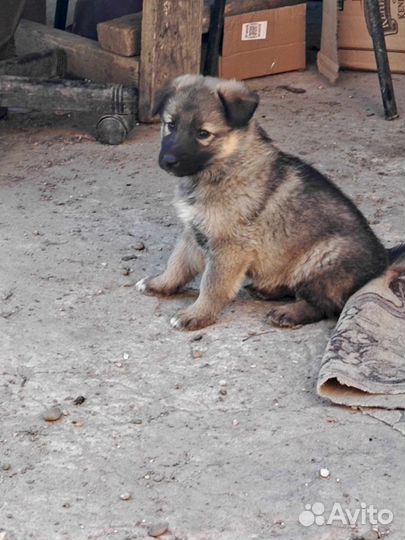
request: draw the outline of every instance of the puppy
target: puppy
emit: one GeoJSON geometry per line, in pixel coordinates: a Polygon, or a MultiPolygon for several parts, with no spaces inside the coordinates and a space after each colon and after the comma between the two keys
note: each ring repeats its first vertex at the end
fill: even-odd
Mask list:
{"type": "Polygon", "coordinates": [[[222,311],[237,294],[246,277],[250,279],[250,290],[271,301],[291,295],[296,301],[282,303],[272,308],[268,316],[273,324],[284,327],[295,327],[339,314],[349,296],[371,279],[383,273],[391,261],[405,253],[404,245],[386,251],[352,201],[321,173],[298,158],[278,150],[265,132],[252,117],[259,102],[258,95],[241,82],[227,81],[209,77],[185,75],[176,79],[156,96],[154,113],[161,115],[161,150],[159,156],[159,166],[178,178],[175,205],[184,229],[163,273],[155,277],[143,278],[137,285],[138,290],[150,295],[172,295],[197,275],[202,273],[200,292],[196,302],[170,319],[172,326],[180,330],[196,330],[214,323],[222,311]]]}

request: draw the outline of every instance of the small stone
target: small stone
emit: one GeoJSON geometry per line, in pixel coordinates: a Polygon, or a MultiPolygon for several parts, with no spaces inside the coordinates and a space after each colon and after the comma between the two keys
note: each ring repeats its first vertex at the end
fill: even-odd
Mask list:
{"type": "Polygon", "coordinates": [[[131,271],[131,268],[129,267],[123,267],[122,270],[122,275],[126,276],[130,275],[131,271]]]}
{"type": "Polygon", "coordinates": [[[226,386],[227,384],[226,380],[223,379],[219,381],[219,385],[222,386],[226,386]]]}
{"type": "Polygon", "coordinates": [[[145,248],[144,242],[140,241],[138,242],[137,242],[131,246],[134,249],[138,251],[143,251],[145,248]]]}
{"type": "Polygon", "coordinates": [[[157,482],[158,483],[163,481],[164,479],[164,475],[163,475],[159,473],[155,474],[154,474],[153,478],[152,478],[154,482],[157,482]]]}
{"type": "Polygon", "coordinates": [[[5,464],[2,464],[1,468],[3,469],[1,470],[7,471],[11,469],[11,464],[7,463],[3,463],[5,464]]]}
{"type": "Polygon", "coordinates": [[[239,425],[239,421],[236,419],[235,418],[232,422],[233,426],[237,426],[239,425]]]}
{"type": "Polygon", "coordinates": [[[121,258],[121,260],[125,262],[128,261],[137,259],[137,255],[133,254],[128,254],[130,255],[126,255],[121,258]]]}
{"type": "Polygon", "coordinates": [[[219,390],[219,394],[223,396],[227,395],[227,390],[224,388],[222,388],[219,390]]]}
{"type": "Polygon", "coordinates": [[[45,421],[51,422],[59,420],[63,414],[61,409],[58,407],[51,407],[44,412],[42,416],[45,421]]]}
{"type": "Polygon", "coordinates": [[[134,424],[139,425],[143,423],[143,420],[140,418],[136,418],[132,420],[131,423],[134,424]]]}
{"type": "Polygon", "coordinates": [[[200,351],[194,350],[196,351],[192,351],[192,355],[194,359],[198,359],[202,357],[202,353],[200,351]]]}
{"type": "Polygon", "coordinates": [[[320,477],[325,479],[330,477],[330,471],[326,468],[321,468],[319,472],[320,477]]]}
{"type": "Polygon", "coordinates": [[[124,501],[127,501],[132,499],[132,495],[129,493],[124,493],[120,495],[120,499],[124,501]]]}
{"type": "Polygon", "coordinates": [[[169,527],[167,522],[163,522],[150,526],[147,532],[149,536],[154,537],[158,537],[162,535],[166,532],[167,532],[169,527]]]}
{"type": "Polygon", "coordinates": [[[129,354],[128,353],[124,353],[123,355],[123,359],[126,360],[130,359],[129,358],[129,354]]]}
{"type": "Polygon", "coordinates": [[[79,405],[83,404],[86,400],[86,398],[84,396],[80,395],[73,400],[73,404],[75,405],[79,405]]]}

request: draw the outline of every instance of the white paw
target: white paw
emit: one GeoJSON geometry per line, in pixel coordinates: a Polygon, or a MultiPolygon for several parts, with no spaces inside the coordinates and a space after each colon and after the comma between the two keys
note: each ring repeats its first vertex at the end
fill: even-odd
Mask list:
{"type": "Polygon", "coordinates": [[[173,328],[178,329],[182,328],[181,327],[181,322],[179,318],[175,316],[173,316],[170,320],[170,324],[173,328]]]}
{"type": "Polygon", "coordinates": [[[143,278],[137,282],[135,286],[138,291],[141,292],[145,292],[147,287],[146,284],[147,278],[143,278]]]}

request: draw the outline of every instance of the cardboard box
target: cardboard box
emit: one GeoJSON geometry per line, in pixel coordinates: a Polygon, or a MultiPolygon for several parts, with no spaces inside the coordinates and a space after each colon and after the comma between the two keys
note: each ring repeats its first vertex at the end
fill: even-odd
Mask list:
{"type": "MultiPolygon", "coordinates": [[[[374,50],[363,50],[339,49],[338,55],[339,59],[339,63],[341,67],[357,70],[370,71],[377,71],[374,50]]],[[[392,73],[405,73],[405,52],[388,51],[388,59],[390,67],[392,73]]]]}
{"type": "MultiPolygon", "coordinates": [[[[368,27],[368,23],[365,11],[365,0],[344,0],[343,9],[338,15],[338,36],[339,62],[342,67],[375,71],[376,67],[371,36],[368,27]]],[[[380,11],[382,20],[391,71],[396,72],[405,72],[405,13],[404,0],[379,0],[380,11]]]]}
{"type": "Polygon", "coordinates": [[[225,17],[223,46],[219,69],[220,77],[227,78],[246,79],[305,68],[305,26],[306,4],[297,5],[278,8],[225,17]]]}

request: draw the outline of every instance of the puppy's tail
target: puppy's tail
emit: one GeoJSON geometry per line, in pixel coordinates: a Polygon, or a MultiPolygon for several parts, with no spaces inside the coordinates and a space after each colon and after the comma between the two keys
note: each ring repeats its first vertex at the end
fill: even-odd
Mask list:
{"type": "Polygon", "coordinates": [[[387,249],[387,253],[388,257],[389,265],[404,263],[405,263],[405,243],[402,243],[390,248],[387,249]]]}

